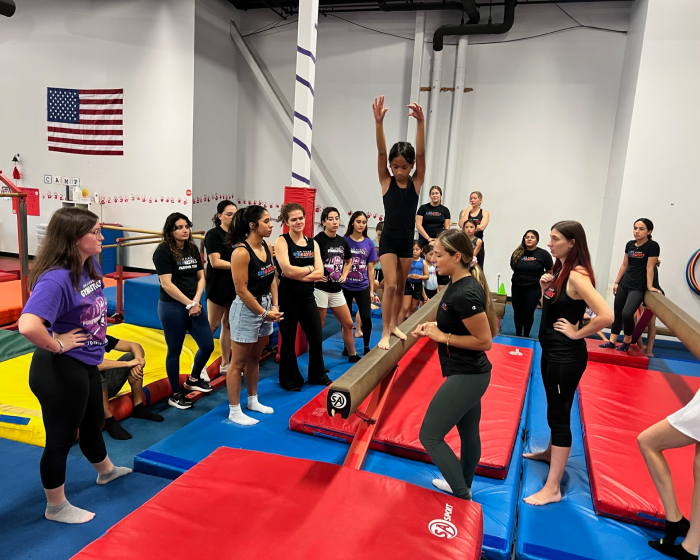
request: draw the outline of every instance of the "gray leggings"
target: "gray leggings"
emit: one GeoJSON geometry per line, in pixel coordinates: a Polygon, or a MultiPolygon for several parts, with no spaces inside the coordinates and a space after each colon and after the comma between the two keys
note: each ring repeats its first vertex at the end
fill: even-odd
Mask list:
{"type": "Polygon", "coordinates": [[[437,391],[429,406],[420,431],[420,439],[421,443],[450,486],[455,496],[465,499],[469,499],[472,482],[481,453],[481,444],[479,427],[481,412],[481,400],[490,382],[491,372],[482,374],[449,376],[437,391]],[[459,460],[443,438],[456,426],[461,438],[461,460],[459,460]]]}

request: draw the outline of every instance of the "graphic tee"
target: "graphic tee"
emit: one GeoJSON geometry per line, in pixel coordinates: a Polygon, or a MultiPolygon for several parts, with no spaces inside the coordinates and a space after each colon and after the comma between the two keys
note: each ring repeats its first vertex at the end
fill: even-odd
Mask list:
{"type": "MultiPolygon", "coordinates": [[[[157,248],[153,256],[153,261],[158,275],[171,274],[171,282],[187,297],[192,300],[196,294],[197,288],[197,272],[204,269],[199,251],[189,245],[181,250],[182,259],[177,260],[167,243],[163,242],[157,248]]],[[[177,302],[161,286],[160,291],[160,301],[169,302],[177,302]]]]}
{"type": "Polygon", "coordinates": [[[343,237],[349,245],[352,257],[351,262],[351,267],[344,288],[351,291],[360,291],[369,287],[369,282],[367,268],[368,263],[376,262],[378,259],[374,242],[368,238],[364,238],[359,243],[348,236],[343,237]]]}
{"type": "MultiPolygon", "coordinates": [[[[437,326],[442,332],[460,336],[467,336],[471,334],[464,324],[463,320],[486,311],[486,297],[481,286],[473,276],[467,276],[457,281],[452,283],[446,288],[439,308],[437,312],[437,326]]],[[[479,374],[491,372],[492,366],[485,352],[460,348],[450,345],[449,352],[446,343],[438,343],[438,353],[444,377],[457,374],[479,374]]]]}
{"type": "Polygon", "coordinates": [[[510,263],[513,271],[512,282],[514,285],[525,286],[538,284],[541,277],[545,272],[551,270],[553,266],[553,260],[550,253],[538,247],[534,249],[526,251],[520,259],[514,264],[510,263]]]}
{"type": "Polygon", "coordinates": [[[350,247],[344,237],[337,235],[331,239],[325,232],[320,232],[314,239],[318,243],[326,277],[328,281],[315,283],[315,288],[328,293],[337,293],[341,291],[342,286],[339,281],[342,275],[344,265],[346,261],[352,258],[350,247]]]}
{"type": "Polygon", "coordinates": [[[631,240],[626,244],[625,252],[628,258],[628,267],[621,280],[620,285],[628,290],[647,290],[647,265],[649,257],[660,257],[660,247],[658,243],[652,240],[649,240],[641,246],[637,248],[635,240],[631,240]]]}
{"type": "Polygon", "coordinates": [[[434,238],[444,229],[445,220],[450,218],[450,210],[441,204],[434,206],[430,203],[426,203],[418,208],[417,215],[423,217],[422,225],[429,237],[434,238]]]}
{"type": "MultiPolygon", "coordinates": [[[[103,293],[103,283],[101,279],[93,280],[84,269],[79,281],[77,290],[72,286],[70,270],[64,267],[47,271],[38,280],[22,313],[30,313],[44,319],[50,333],[62,334],[78,328],[89,336],[82,347],[77,347],[67,351],[67,355],[89,365],[97,365],[102,362],[105,350],[107,323],[107,303],[103,293]]],[[[93,263],[96,271],[101,275],[99,263],[94,258],[93,263]]]]}

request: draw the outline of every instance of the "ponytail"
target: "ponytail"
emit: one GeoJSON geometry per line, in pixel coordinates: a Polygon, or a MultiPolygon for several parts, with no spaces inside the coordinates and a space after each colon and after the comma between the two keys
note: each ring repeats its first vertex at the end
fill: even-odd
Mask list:
{"type": "Polygon", "coordinates": [[[480,266],[474,260],[473,248],[472,243],[466,234],[462,231],[454,229],[445,230],[438,235],[438,239],[445,249],[448,254],[453,255],[459,253],[461,256],[461,264],[470,270],[471,274],[477,281],[481,287],[484,293],[486,302],[485,311],[488,319],[490,330],[493,337],[498,333],[499,328],[494,306],[491,298],[490,291],[486,278],[480,266]]]}
{"type": "Polygon", "coordinates": [[[221,225],[221,221],[218,216],[223,213],[226,207],[233,205],[237,209],[237,205],[233,202],[229,200],[221,200],[217,205],[217,212],[212,219],[212,223],[217,227],[221,225]]]}
{"type": "Polygon", "coordinates": [[[259,205],[250,205],[238,211],[234,216],[226,238],[226,244],[233,245],[244,242],[253,230],[257,230],[257,224],[267,211],[265,208],[259,205]],[[255,224],[255,228],[251,228],[251,224],[255,224]]]}

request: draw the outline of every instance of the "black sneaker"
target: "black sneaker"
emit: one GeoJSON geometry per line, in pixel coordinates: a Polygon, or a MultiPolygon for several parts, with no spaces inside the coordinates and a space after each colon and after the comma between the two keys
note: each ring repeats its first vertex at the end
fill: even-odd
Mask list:
{"type": "Polygon", "coordinates": [[[172,395],[168,400],[168,404],[173,407],[184,410],[193,408],[193,403],[182,394],[178,393],[179,394],[172,395]]]}
{"type": "Polygon", "coordinates": [[[189,390],[198,391],[204,393],[208,393],[213,390],[210,384],[202,379],[197,379],[193,381],[192,379],[188,377],[184,384],[184,388],[189,390]]]}

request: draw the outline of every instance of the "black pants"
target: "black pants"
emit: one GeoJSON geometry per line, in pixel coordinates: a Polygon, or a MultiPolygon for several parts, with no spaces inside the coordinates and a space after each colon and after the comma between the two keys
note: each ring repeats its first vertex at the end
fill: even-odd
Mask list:
{"type": "Polygon", "coordinates": [[[279,377],[279,381],[282,388],[289,391],[302,389],[304,380],[299,369],[295,350],[297,331],[297,326],[300,324],[306,336],[309,347],[308,381],[312,384],[326,384],[328,377],[326,376],[322,352],[322,327],[319,312],[312,292],[308,295],[288,294],[283,289],[279,294],[280,311],[284,313],[283,319],[279,324],[279,330],[281,338],[279,377]]]}
{"type": "Polygon", "coordinates": [[[550,363],[544,351],[541,360],[541,368],[543,381],[547,399],[547,420],[550,428],[552,445],[560,447],[572,447],[572,435],[570,425],[570,417],[576,389],[587,366],[587,360],[579,360],[563,363],[550,363]]]}
{"type": "Polygon", "coordinates": [[[512,284],[512,304],[514,316],[515,330],[516,336],[520,336],[529,337],[534,320],[534,315],[541,296],[541,289],[539,284],[523,286],[522,285],[512,284]]]}
{"type": "Polygon", "coordinates": [[[427,410],[419,435],[421,443],[451,488],[455,496],[465,499],[469,497],[469,493],[481,453],[480,425],[481,409],[481,399],[488,387],[491,377],[491,372],[472,375],[449,375],[434,396],[427,410]],[[460,435],[461,444],[459,460],[445,441],[445,436],[456,426],[460,435]]]}
{"type": "Polygon", "coordinates": [[[645,292],[644,290],[628,290],[619,284],[614,301],[614,321],[611,327],[611,334],[619,335],[622,328],[625,336],[632,336],[634,331],[635,324],[634,315],[637,310],[643,301],[645,292]]]}
{"type": "Polygon", "coordinates": [[[67,355],[55,355],[41,348],[37,348],[32,358],[29,375],[29,386],[40,403],[46,434],[46,443],[40,464],[40,472],[43,488],[54,489],[64,485],[67,456],[79,433],[79,446],[85,457],[92,463],[100,463],[108,456],[102,436],[104,418],[101,379],[97,366],[87,365],[67,355]]]}
{"type": "Polygon", "coordinates": [[[371,305],[371,292],[368,286],[365,290],[353,291],[343,288],[343,293],[352,317],[352,303],[353,299],[357,302],[363,334],[364,347],[369,347],[372,330],[371,305]]]}
{"type": "Polygon", "coordinates": [[[203,368],[214,350],[213,338],[206,314],[203,312],[196,316],[190,316],[184,305],[178,302],[172,302],[158,301],[158,315],[163,327],[163,332],[167,347],[167,353],[165,363],[167,375],[174,395],[180,391],[180,360],[183,344],[188,331],[199,347],[194,358],[191,375],[199,380],[203,368]]]}
{"type": "Polygon", "coordinates": [[[485,250],[485,243],[482,237],[482,246],[477,256],[477,262],[480,267],[483,271],[484,268],[485,250]]]}

